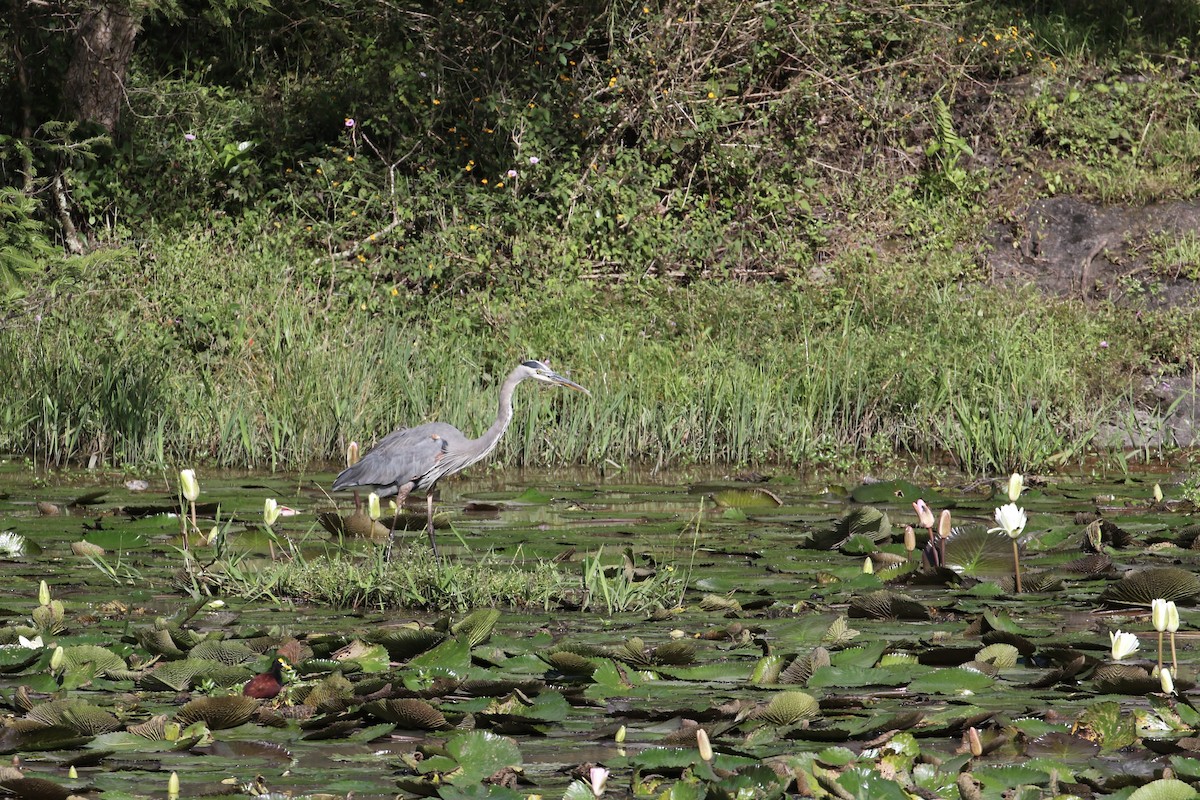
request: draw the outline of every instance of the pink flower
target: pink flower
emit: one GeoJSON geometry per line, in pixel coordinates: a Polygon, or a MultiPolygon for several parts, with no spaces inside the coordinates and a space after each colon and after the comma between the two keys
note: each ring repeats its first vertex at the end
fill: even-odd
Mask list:
{"type": "Polygon", "coordinates": [[[347,118],[343,121],[346,128],[354,128],[356,124],[355,120],[352,118],[347,118]]]}
{"type": "Polygon", "coordinates": [[[516,178],[518,173],[515,169],[509,169],[506,174],[509,179],[516,178]]]}
{"type": "Polygon", "coordinates": [[[532,156],[528,158],[531,165],[535,165],[539,163],[540,159],[536,156],[532,156]]]}
{"type": "Polygon", "coordinates": [[[191,133],[186,133],[184,136],[185,140],[190,142],[195,141],[197,137],[191,133]]]}
{"type": "Polygon", "coordinates": [[[1100,341],[1099,346],[1102,349],[1107,349],[1109,346],[1109,342],[1108,344],[1107,340],[1104,340],[1100,341]]]}

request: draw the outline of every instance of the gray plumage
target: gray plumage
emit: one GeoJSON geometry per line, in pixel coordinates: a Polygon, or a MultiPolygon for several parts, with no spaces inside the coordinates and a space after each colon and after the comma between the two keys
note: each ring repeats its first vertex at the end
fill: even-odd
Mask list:
{"type": "MultiPolygon", "coordinates": [[[[469,439],[451,424],[433,422],[410,428],[401,428],[387,435],[357,463],[342,471],[331,486],[334,491],[356,488],[368,489],[383,497],[395,496],[398,507],[412,491],[426,491],[428,532],[435,558],[438,551],[434,537],[432,507],[432,489],[441,478],[461,471],[484,458],[494,450],[512,419],[512,397],[517,385],[527,379],[534,379],[546,384],[563,386],[590,394],[585,388],[554,372],[546,363],[530,360],[519,365],[508,375],[501,388],[496,419],[479,439],[469,439]]],[[[385,556],[390,557],[392,538],[390,534],[385,556]]]]}

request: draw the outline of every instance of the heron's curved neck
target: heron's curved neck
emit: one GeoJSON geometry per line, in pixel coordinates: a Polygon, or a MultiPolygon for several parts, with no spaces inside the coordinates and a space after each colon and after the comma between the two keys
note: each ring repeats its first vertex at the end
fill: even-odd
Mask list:
{"type": "Polygon", "coordinates": [[[482,446],[478,458],[482,458],[488,454],[494,449],[510,423],[513,415],[512,397],[516,387],[523,379],[519,367],[509,374],[501,388],[499,400],[497,417],[487,431],[475,442],[482,446]]]}

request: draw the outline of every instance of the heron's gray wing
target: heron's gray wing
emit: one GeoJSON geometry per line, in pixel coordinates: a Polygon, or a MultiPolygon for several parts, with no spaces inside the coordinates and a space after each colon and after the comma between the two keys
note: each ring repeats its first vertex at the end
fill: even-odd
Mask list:
{"type": "Polygon", "coordinates": [[[334,491],[359,486],[377,488],[383,497],[395,493],[399,487],[409,483],[418,484],[423,476],[436,466],[444,455],[449,442],[462,439],[462,435],[452,426],[442,423],[430,423],[412,428],[399,429],[387,435],[356,464],[343,471],[334,482],[332,487],[334,491]]]}

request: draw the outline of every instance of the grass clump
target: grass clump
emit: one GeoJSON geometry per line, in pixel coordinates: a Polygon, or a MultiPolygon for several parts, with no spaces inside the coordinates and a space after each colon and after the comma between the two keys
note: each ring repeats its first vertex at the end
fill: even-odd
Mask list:
{"type": "Polygon", "coordinates": [[[460,611],[478,608],[512,607],[546,610],[587,607],[589,594],[603,595],[607,601],[594,600],[592,604],[609,613],[621,611],[639,612],[678,600],[682,590],[674,580],[651,578],[628,587],[620,574],[611,578],[597,577],[593,561],[584,569],[589,577],[585,582],[577,566],[541,561],[521,564],[489,553],[473,559],[436,563],[429,549],[421,543],[398,548],[391,562],[385,562],[380,554],[364,558],[337,552],[311,559],[298,555],[294,561],[270,563],[254,574],[238,569],[235,578],[226,581],[225,590],[241,595],[291,598],[336,608],[400,608],[460,611]]]}

